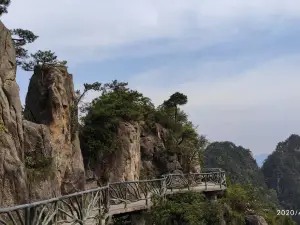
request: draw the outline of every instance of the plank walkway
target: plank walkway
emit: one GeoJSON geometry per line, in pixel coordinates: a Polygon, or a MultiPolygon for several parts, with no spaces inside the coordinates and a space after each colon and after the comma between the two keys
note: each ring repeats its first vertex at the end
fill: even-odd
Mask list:
{"type": "MultiPolygon", "coordinates": [[[[108,213],[105,217],[110,217],[115,215],[129,213],[150,209],[153,204],[152,205],[151,198],[151,194],[149,194],[147,200],[145,199],[133,202],[131,202],[127,204],[123,203],[114,205],[110,205],[110,208],[108,213]]],[[[202,184],[198,186],[194,187],[181,189],[169,189],[166,191],[166,195],[170,195],[178,193],[185,193],[190,191],[195,192],[210,192],[221,191],[226,190],[226,186],[208,182],[206,185],[202,184]]],[[[95,220],[92,218],[85,222],[85,225],[96,225],[95,220]]],[[[65,223],[62,225],[66,225],[71,223],[65,223]]],[[[103,224],[105,224],[104,222],[103,220],[103,224]]],[[[95,214],[97,213],[96,211],[95,214]]],[[[95,216],[90,216],[93,217],[95,216]]]]}
{"type": "Polygon", "coordinates": [[[110,183],[105,186],[87,190],[55,198],[7,208],[0,208],[0,224],[7,225],[63,225],[74,224],[89,225],[104,224],[104,220],[115,215],[140,211],[150,209],[152,205],[151,199],[154,194],[162,196],[171,195],[177,193],[184,193],[189,191],[196,192],[205,192],[205,193],[222,191],[226,189],[226,179],[224,170],[216,168],[208,168],[206,172],[183,174],[168,174],[158,179],[130,181],[126,181],[114,183],[110,183]]]}
{"type": "MultiPolygon", "coordinates": [[[[151,199],[151,195],[149,195],[148,198],[148,206],[146,203],[146,199],[141,200],[134,202],[128,203],[126,206],[125,203],[114,205],[110,205],[110,207],[108,215],[111,216],[119,214],[127,213],[135,211],[139,211],[147,209],[151,207],[152,205],[151,199]]],[[[206,192],[221,191],[226,189],[226,187],[224,186],[217,185],[213,183],[207,183],[207,188],[203,185],[196,186],[189,189],[188,188],[180,189],[176,189],[170,190],[169,188],[166,192],[166,195],[168,195],[176,193],[184,193],[189,191],[198,192],[206,192]]]]}

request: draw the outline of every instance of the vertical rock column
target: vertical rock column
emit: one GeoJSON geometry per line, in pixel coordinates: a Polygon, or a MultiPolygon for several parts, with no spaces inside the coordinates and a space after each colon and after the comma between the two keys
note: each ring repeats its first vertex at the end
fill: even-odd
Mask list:
{"type": "Polygon", "coordinates": [[[118,148],[113,157],[113,160],[111,160],[111,170],[110,181],[122,181],[139,180],[141,159],[140,144],[140,127],[137,122],[133,123],[126,122],[122,122],[118,129],[118,138],[119,144],[118,148]]]}
{"type": "Polygon", "coordinates": [[[0,20],[0,188],[0,207],[9,206],[24,203],[27,199],[27,194],[25,180],[24,166],[22,162],[24,157],[23,154],[23,133],[21,109],[21,104],[19,94],[19,87],[16,81],[16,57],[10,33],[0,20]]]}
{"type": "Polygon", "coordinates": [[[78,119],[76,118],[77,113],[73,113],[75,104],[75,95],[72,75],[68,73],[65,67],[48,66],[41,69],[40,67],[36,67],[30,82],[26,99],[26,105],[24,115],[27,120],[40,124],[43,124],[49,127],[51,136],[51,143],[54,154],[54,161],[57,169],[56,174],[62,194],[65,194],[82,190],[84,189],[85,181],[84,167],[80,147],[77,130],[75,130],[73,124],[78,119]]]}

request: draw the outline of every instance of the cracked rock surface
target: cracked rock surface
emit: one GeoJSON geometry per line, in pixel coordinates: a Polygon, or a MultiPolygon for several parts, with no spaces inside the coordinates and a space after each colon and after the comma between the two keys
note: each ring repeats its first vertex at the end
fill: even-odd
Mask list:
{"type": "Polygon", "coordinates": [[[19,94],[19,87],[16,81],[16,57],[15,52],[10,34],[8,30],[0,20],[0,207],[23,203],[27,200],[26,182],[24,166],[23,162],[24,158],[23,149],[24,142],[23,131],[23,125],[21,111],[21,104],[19,94]]]}

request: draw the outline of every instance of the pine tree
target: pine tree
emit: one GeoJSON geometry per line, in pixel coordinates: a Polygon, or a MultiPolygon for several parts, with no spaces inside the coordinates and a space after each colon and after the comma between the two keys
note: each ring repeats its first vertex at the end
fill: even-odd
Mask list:
{"type": "MultiPolygon", "coordinates": [[[[13,42],[16,52],[16,61],[18,66],[22,66],[22,65],[27,58],[29,58],[28,50],[24,48],[26,44],[33,43],[38,37],[31,31],[18,28],[19,29],[14,29],[10,30],[12,37],[13,42]]],[[[0,16],[8,12],[7,9],[9,6],[11,2],[11,0],[0,0],[0,16]]]]}
{"type": "Polygon", "coordinates": [[[9,0],[0,0],[0,16],[5,13],[7,13],[7,7],[10,5],[11,1],[9,0]]]}

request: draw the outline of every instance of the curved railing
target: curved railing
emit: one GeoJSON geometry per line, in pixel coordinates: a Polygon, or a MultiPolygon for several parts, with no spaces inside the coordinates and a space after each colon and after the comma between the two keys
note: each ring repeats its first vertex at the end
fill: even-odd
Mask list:
{"type": "Polygon", "coordinates": [[[130,181],[111,183],[106,186],[79,192],[47,200],[6,208],[0,209],[0,224],[7,225],[34,225],[67,224],[98,224],[98,222],[106,218],[107,214],[114,214],[114,210],[120,208],[127,208],[130,204],[139,203],[144,204],[146,208],[151,200],[151,195],[156,194],[162,196],[180,190],[192,190],[209,191],[213,186],[213,190],[224,190],[226,186],[225,172],[220,169],[212,172],[202,173],[178,174],[168,174],[159,179],[148,180],[130,181]],[[91,220],[96,223],[90,223],[91,220]]]}

